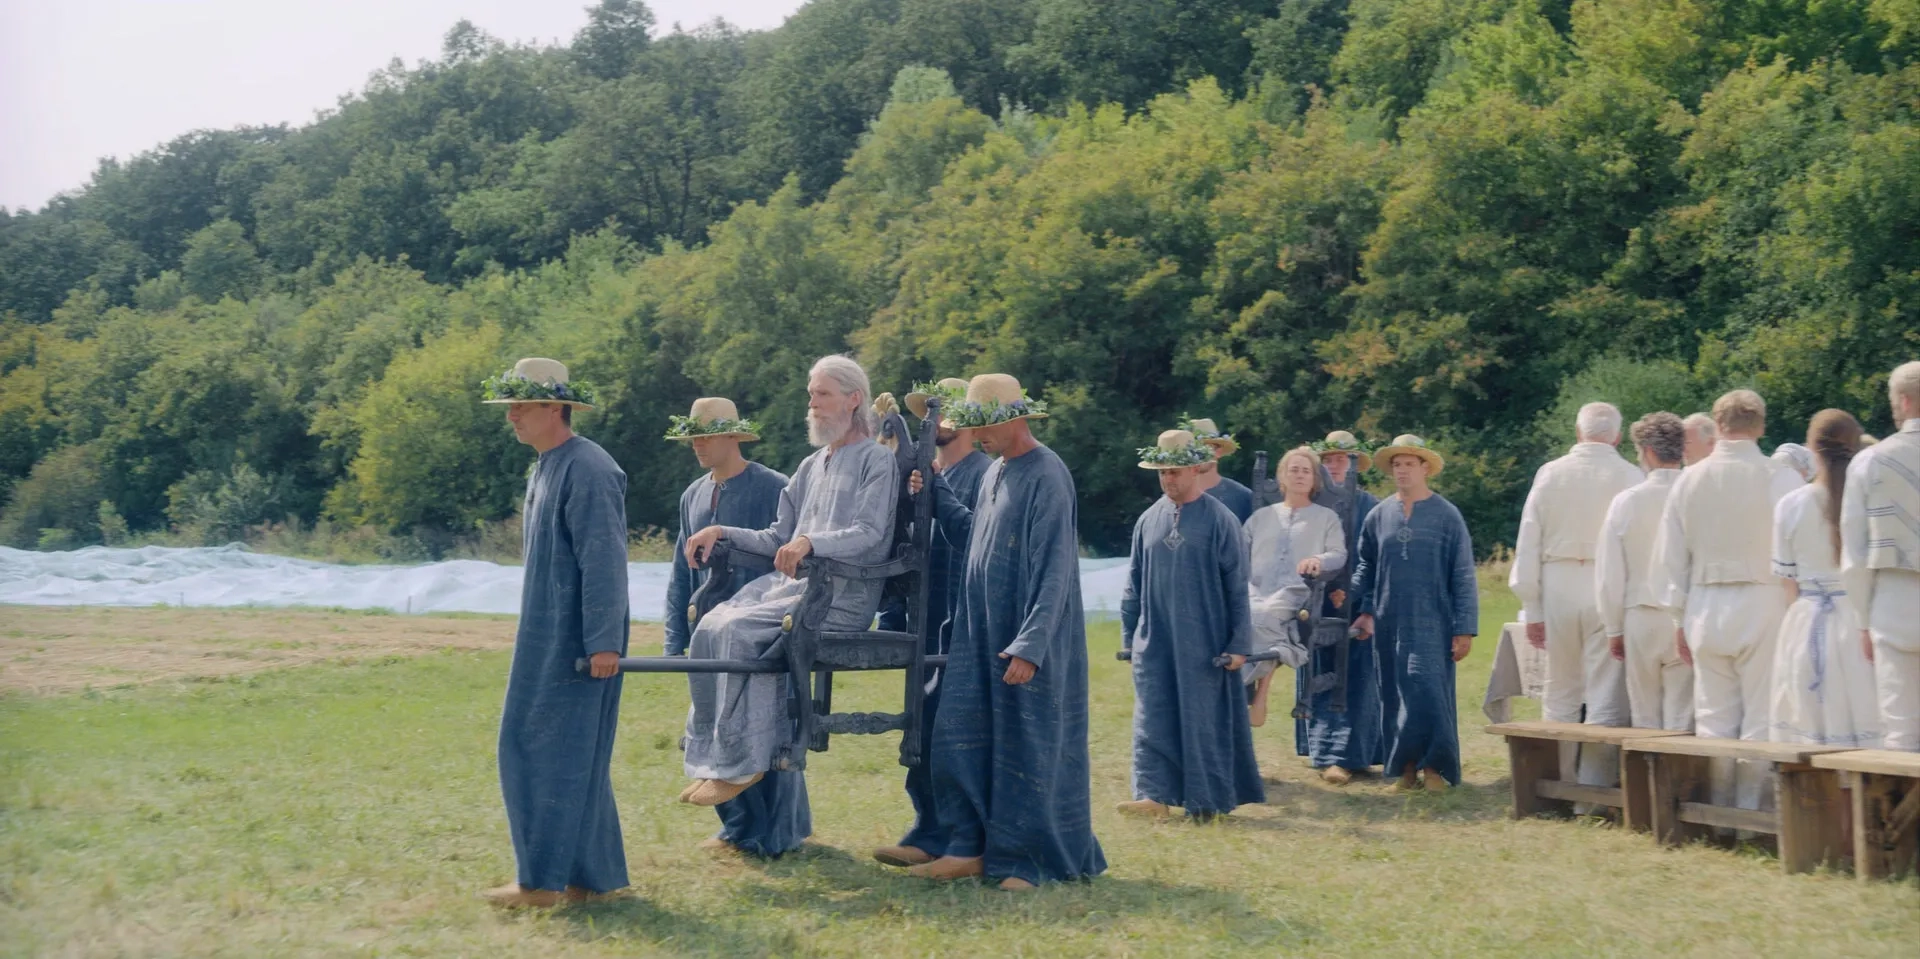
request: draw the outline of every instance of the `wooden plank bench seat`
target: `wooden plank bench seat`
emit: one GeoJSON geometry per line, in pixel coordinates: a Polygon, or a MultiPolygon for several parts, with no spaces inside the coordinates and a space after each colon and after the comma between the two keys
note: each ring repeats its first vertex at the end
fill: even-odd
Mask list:
{"type": "Polygon", "coordinates": [[[1853,848],[1856,875],[1864,881],[1899,877],[1920,870],[1920,753],[1873,749],[1830,753],[1812,757],[1812,765],[1822,770],[1833,770],[1849,780],[1854,837],[1853,848]]]}
{"type": "Polygon", "coordinates": [[[1652,829],[1656,842],[1678,846],[1697,838],[1707,838],[1715,826],[1776,835],[1782,868],[1789,873],[1809,872],[1824,863],[1839,865],[1846,855],[1840,780],[1836,771],[1818,767],[1813,761],[1826,755],[1848,752],[1848,748],[1687,736],[1674,736],[1624,741],[1622,765],[1644,767],[1652,829]],[[1770,811],[1748,810],[1711,803],[1711,760],[1737,759],[1769,764],[1776,776],[1776,808],[1770,811]]]}
{"type": "Polygon", "coordinates": [[[1628,740],[1685,735],[1681,732],[1548,721],[1495,723],[1484,728],[1487,733],[1505,737],[1508,744],[1512,769],[1513,815],[1517,820],[1541,814],[1572,815],[1573,803],[1588,803],[1617,809],[1622,826],[1643,831],[1649,828],[1645,764],[1621,765],[1621,788],[1584,785],[1570,779],[1571,770],[1561,770],[1561,742],[1618,746],[1628,740]]]}

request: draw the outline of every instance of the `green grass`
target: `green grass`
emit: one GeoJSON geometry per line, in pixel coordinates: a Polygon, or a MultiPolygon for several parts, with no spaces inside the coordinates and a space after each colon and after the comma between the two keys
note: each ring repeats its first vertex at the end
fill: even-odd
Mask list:
{"type": "MultiPolygon", "coordinates": [[[[811,763],[816,845],[772,863],[715,862],[693,848],[714,829],[712,813],[673,803],[682,781],[675,742],[686,706],[678,677],[628,677],[614,770],[635,894],[632,899],[545,914],[497,915],[474,895],[513,876],[492,750],[508,657],[472,651],[285,670],[242,678],[49,698],[0,698],[0,952],[9,955],[718,955],[731,956],[1074,955],[1575,956],[1911,956],[1920,930],[1920,887],[1831,875],[1785,876],[1767,855],[1705,848],[1658,850],[1648,838],[1586,823],[1508,820],[1504,750],[1480,731],[1478,708],[1498,624],[1514,613],[1510,599],[1490,599],[1481,640],[1459,678],[1466,784],[1446,797],[1398,796],[1371,779],[1337,791],[1317,783],[1293,753],[1289,723],[1256,731],[1270,803],[1206,826],[1126,822],[1110,811],[1126,794],[1131,694],[1112,623],[1092,629],[1095,825],[1113,868],[1100,879],[1017,897],[972,884],[935,888],[869,861],[868,848],[894,840],[909,819],[892,737],[840,737],[811,763]]],[[[844,678],[835,689],[839,708],[886,708],[895,696],[896,673],[844,678]]]]}

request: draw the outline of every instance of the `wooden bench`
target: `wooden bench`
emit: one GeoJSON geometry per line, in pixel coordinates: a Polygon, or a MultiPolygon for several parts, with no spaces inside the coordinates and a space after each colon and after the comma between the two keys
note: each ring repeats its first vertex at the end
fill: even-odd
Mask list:
{"type": "Polygon", "coordinates": [[[1853,849],[1856,875],[1863,880],[1895,878],[1920,869],[1920,753],[1874,749],[1829,753],[1812,757],[1812,765],[1823,770],[1834,770],[1850,781],[1854,840],[1853,849]]]}
{"type": "Polygon", "coordinates": [[[1652,829],[1656,842],[1679,846],[1694,839],[1710,837],[1714,826],[1776,836],[1781,864],[1786,873],[1809,872],[1823,863],[1838,865],[1847,854],[1841,810],[1843,801],[1838,773],[1815,765],[1811,761],[1825,754],[1845,752],[1846,748],[1688,736],[1631,740],[1623,743],[1622,765],[1644,767],[1652,829]],[[1730,759],[1767,763],[1776,775],[1776,807],[1773,811],[1750,810],[1711,803],[1711,760],[1730,759]]]}
{"type": "Polygon", "coordinates": [[[1484,727],[1487,733],[1505,737],[1509,748],[1512,774],[1513,816],[1517,819],[1543,814],[1571,815],[1576,802],[1607,806],[1619,811],[1621,824],[1630,829],[1644,831],[1650,827],[1647,803],[1646,765],[1634,764],[1621,763],[1621,787],[1614,788],[1581,784],[1566,777],[1570,770],[1561,770],[1561,742],[1618,746],[1629,740],[1685,735],[1681,732],[1560,722],[1532,721],[1498,723],[1484,727]]]}

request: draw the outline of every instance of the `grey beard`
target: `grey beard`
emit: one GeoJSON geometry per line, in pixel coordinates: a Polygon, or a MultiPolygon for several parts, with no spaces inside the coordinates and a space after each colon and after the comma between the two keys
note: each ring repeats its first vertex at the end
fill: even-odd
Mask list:
{"type": "Polygon", "coordinates": [[[823,423],[811,410],[807,416],[808,436],[810,445],[817,448],[823,448],[833,445],[845,437],[851,427],[851,417],[832,423],[823,423]]]}

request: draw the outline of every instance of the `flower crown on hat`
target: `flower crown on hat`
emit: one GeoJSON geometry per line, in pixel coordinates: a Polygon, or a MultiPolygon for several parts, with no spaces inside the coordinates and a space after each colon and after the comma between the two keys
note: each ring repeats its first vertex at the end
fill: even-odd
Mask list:
{"type": "Polygon", "coordinates": [[[922,394],[929,397],[936,397],[940,400],[943,411],[950,410],[964,401],[965,387],[942,386],[938,381],[913,384],[910,393],[915,394],[922,394]]]}
{"type": "Polygon", "coordinates": [[[1030,399],[1023,388],[1020,398],[1010,403],[968,401],[961,397],[952,399],[950,406],[946,405],[946,396],[942,396],[943,403],[942,416],[949,427],[956,429],[969,429],[993,426],[1024,416],[1046,416],[1048,406],[1043,400],[1030,399]]]}
{"type": "Polygon", "coordinates": [[[1196,421],[1188,414],[1184,413],[1175,428],[1187,431],[1193,434],[1198,442],[1204,443],[1208,441],[1217,441],[1231,443],[1236,443],[1234,434],[1220,431],[1216,429],[1209,429],[1196,425],[1196,421]]]}
{"type": "Polygon", "coordinates": [[[566,402],[595,405],[597,390],[591,383],[582,380],[556,384],[543,383],[508,373],[490,377],[482,383],[483,399],[493,401],[566,402]]]}
{"type": "Polygon", "coordinates": [[[670,415],[670,425],[664,439],[679,439],[703,436],[741,433],[756,436],[761,432],[761,425],[747,418],[731,419],[718,419],[702,422],[692,416],[670,415]]]}
{"type": "Polygon", "coordinates": [[[1355,453],[1372,455],[1381,448],[1380,444],[1357,439],[1355,446],[1337,446],[1323,439],[1310,441],[1304,444],[1309,449],[1317,454],[1333,452],[1355,453]]]}
{"type": "Polygon", "coordinates": [[[1142,463],[1160,467],[1179,468],[1195,466],[1215,459],[1214,451],[1197,437],[1193,443],[1183,448],[1166,449],[1157,445],[1138,449],[1138,454],[1142,463]]]}

